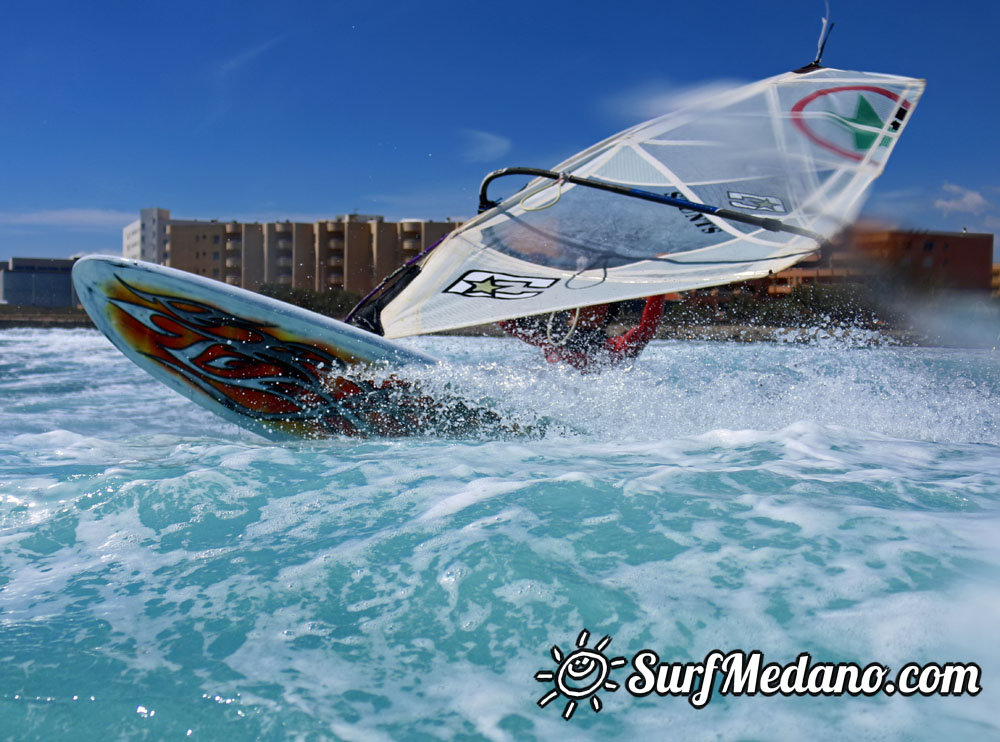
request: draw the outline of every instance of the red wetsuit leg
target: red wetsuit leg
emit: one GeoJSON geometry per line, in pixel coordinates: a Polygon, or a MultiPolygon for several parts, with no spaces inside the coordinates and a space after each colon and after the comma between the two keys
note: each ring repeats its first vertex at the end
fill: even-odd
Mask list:
{"type": "Polygon", "coordinates": [[[613,361],[620,361],[638,356],[654,336],[664,313],[665,303],[665,296],[654,296],[647,299],[639,324],[621,336],[609,338],[606,344],[606,348],[613,361]]]}

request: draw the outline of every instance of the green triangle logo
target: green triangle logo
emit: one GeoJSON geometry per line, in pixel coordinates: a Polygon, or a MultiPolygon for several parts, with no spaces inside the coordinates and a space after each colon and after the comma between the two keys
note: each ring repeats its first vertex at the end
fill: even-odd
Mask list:
{"type": "MultiPolygon", "coordinates": [[[[851,118],[846,118],[829,111],[834,121],[850,131],[853,136],[855,150],[866,151],[874,146],[879,134],[872,129],[880,130],[884,127],[884,123],[879,117],[873,106],[863,95],[859,95],[855,115],[851,118]]],[[[888,146],[891,138],[884,136],[878,146],[888,146]]]]}

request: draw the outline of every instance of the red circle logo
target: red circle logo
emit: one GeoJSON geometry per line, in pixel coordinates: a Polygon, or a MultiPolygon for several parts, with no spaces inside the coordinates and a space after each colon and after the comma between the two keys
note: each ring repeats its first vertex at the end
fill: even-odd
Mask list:
{"type": "Polygon", "coordinates": [[[809,125],[804,114],[806,108],[810,103],[828,95],[850,91],[869,92],[883,96],[895,102],[899,102],[902,108],[907,110],[911,107],[909,101],[901,101],[897,93],[880,87],[861,85],[854,86],[842,86],[818,90],[803,98],[794,105],[790,112],[791,119],[795,126],[811,140],[817,144],[846,158],[860,162],[864,160],[864,156],[846,149],[816,133],[809,125]]]}

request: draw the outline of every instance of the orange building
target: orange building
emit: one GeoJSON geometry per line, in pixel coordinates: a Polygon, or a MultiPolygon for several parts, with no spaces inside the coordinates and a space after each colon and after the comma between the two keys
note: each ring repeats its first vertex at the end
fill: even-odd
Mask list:
{"type": "Polygon", "coordinates": [[[904,287],[933,291],[944,290],[991,291],[993,234],[875,230],[863,227],[849,230],[833,241],[832,249],[822,259],[806,260],[768,279],[768,294],[786,294],[801,285],[862,282],[877,278],[888,279],[904,287]]]}
{"type": "Polygon", "coordinates": [[[853,235],[853,243],[857,250],[874,263],[891,266],[897,277],[910,286],[931,290],[956,290],[989,292],[991,288],[993,241],[993,234],[888,231],[870,232],[859,231],[853,235]]]}

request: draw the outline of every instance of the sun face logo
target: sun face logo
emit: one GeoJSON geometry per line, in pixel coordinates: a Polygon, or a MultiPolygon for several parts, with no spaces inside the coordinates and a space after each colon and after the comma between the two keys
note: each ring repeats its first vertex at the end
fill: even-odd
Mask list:
{"type": "Polygon", "coordinates": [[[613,693],[619,688],[618,684],[609,679],[611,669],[627,665],[625,657],[608,658],[603,652],[612,640],[610,636],[605,636],[591,649],[586,647],[590,634],[585,628],[578,636],[575,649],[565,656],[557,645],[552,646],[551,655],[558,666],[556,671],[540,670],[534,675],[535,680],[542,682],[554,681],[554,688],[537,700],[537,705],[542,708],[561,695],[568,698],[562,716],[567,722],[576,710],[578,702],[589,697],[591,707],[595,713],[600,712],[603,706],[597,692],[603,689],[613,693]]]}

